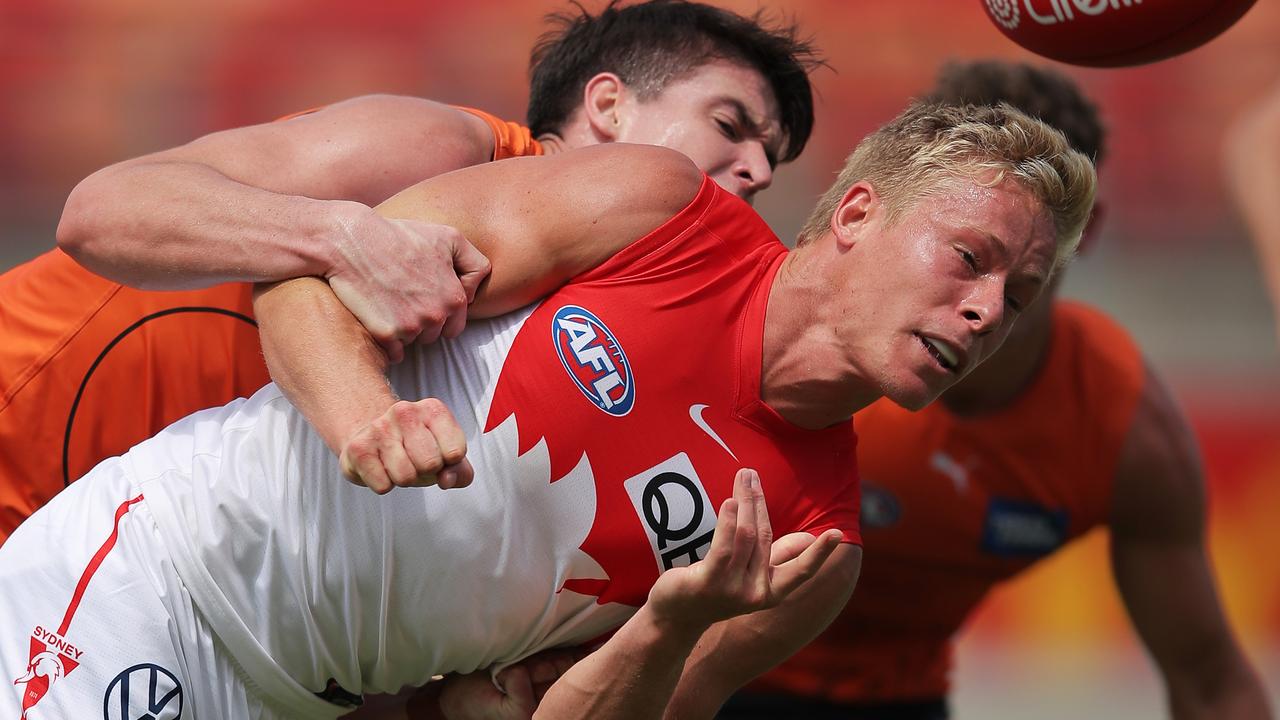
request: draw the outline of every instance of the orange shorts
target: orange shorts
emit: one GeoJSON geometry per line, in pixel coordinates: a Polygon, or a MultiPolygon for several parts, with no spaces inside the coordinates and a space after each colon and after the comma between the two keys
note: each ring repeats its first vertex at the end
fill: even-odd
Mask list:
{"type": "Polygon", "coordinates": [[[269,381],[252,313],[250,284],[230,284],[197,291],[155,292],[132,290],[89,273],[57,249],[0,275],[0,448],[0,542],[30,514],[104,458],[117,455],[188,414],[251,394],[269,381]]]}

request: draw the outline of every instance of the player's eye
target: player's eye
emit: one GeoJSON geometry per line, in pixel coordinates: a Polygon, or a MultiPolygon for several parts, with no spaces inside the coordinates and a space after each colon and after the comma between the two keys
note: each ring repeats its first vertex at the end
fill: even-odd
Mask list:
{"type": "Polygon", "coordinates": [[[978,270],[978,258],[973,252],[961,247],[957,247],[956,249],[965,263],[976,273],[978,270]]]}
{"type": "Polygon", "coordinates": [[[719,130],[728,138],[732,140],[736,141],[741,137],[736,127],[734,124],[716,117],[715,122],[719,130]]]}

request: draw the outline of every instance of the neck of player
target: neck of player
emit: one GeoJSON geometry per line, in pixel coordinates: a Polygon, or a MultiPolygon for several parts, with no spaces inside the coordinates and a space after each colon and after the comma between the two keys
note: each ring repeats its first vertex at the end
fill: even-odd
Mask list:
{"type": "Polygon", "coordinates": [[[839,305],[830,302],[832,290],[828,277],[803,253],[791,251],[775,277],[770,291],[764,326],[760,393],[763,401],[786,420],[801,428],[820,429],[842,422],[880,396],[880,389],[865,380],[852,361],[840,333],[839,305]]]}

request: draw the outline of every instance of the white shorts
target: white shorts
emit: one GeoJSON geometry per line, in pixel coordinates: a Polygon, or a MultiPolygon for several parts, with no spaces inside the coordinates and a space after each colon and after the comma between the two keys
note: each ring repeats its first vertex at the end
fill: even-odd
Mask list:
{"type": "Polygon", "coordinates": [[[135,718],[217,720],[236,718],[292,719],[300,715],[270,703],[240,671],[194,606],[166,554],[145,500],[115,458],[105,461],[24,522],[0,548],[0,717],[31,720],[74,718],[78,719],[131,720],[135,718]]]}

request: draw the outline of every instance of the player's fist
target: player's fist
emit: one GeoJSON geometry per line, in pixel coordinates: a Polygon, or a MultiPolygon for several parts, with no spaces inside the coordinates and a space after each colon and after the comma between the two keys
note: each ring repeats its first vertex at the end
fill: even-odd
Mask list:
{"type": "Polygon", "coordinates": [[[473,480],[473,470],[466,458],[466,440],[463,432],[446,406],[436,398],[427,398],[415,402],[397,401],[385,413],[355,432],[344,444],[340,457],[340,464],[343,474],[354,483],[366,486],[381,495],[395,487],[416,487],[437,485],[444,489],[466,487],[473,480]]]}

